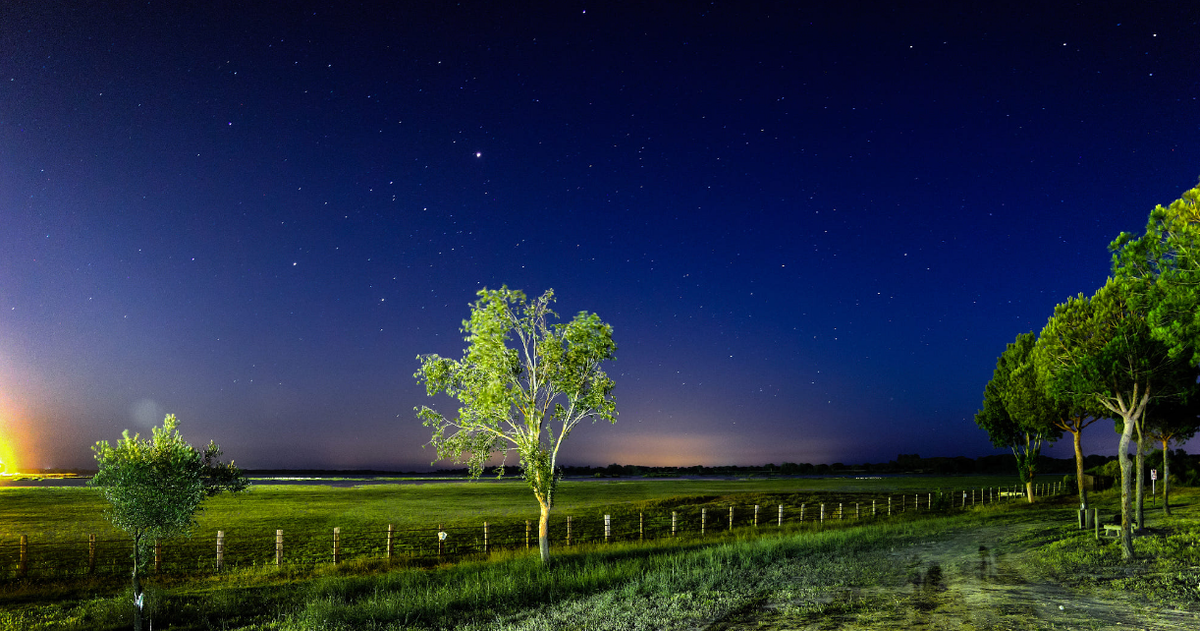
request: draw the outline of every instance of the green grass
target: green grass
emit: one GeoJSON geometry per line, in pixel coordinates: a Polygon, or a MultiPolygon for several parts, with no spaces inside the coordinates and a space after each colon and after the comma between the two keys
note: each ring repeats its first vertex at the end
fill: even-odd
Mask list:
{"type": "Polygon", "coordinates": [[[528,555],[498,562],[464,564],[446,571],[393,573],[381,577],[325,578],[310,585],[304,608],[280,622],[283,629],[442,628],[482,628],[498,619],[528,626],[532,616],[550,628],[596,628],[599,623],[646,628],[691,627],[726,615],[759,599],[763,591],[806,584],[808,590],[835,587],[862,576],[881,578],[895,570],[880,563],[870,552],[884,539],[891,541],[929,532],[913,522],[897,523],[704,544],[638,546],[631,544],[605,549],[594,548],[559,555],[548,569],[528,555]]]}
{"type": "MultiPolygon", "coordinates": [[[[525,482],[514,479],[499,480],[483,479],[474,482],[421,484],[380,484],[343,488],[318,485],[253,485],[247,494],[215,496],[206,502],[200,520],[200,529],[247,529],[328,530],[362,523],[379,524],[393,523],[400,527],[427,527],[441,522],[453,523],[531,519],[537,517],[537,506],[525,482]]],[[[931,477],[913,476],[860,481],[851,478],[711,480],[664,479],[566,480],[561,483],[555,500],[557,514],[580,514],[598,507],[679,497],[716,497],[748,493],[785,494],[797,491],[894,494],[906,491],[975,488],[1015,484],[1014,478],[998,476],[931,477]]],[[[112,532],[102,515],[105,503],[95,489],[72,487],[54,488],[0,487],[0,536],[23,532],[34,533],[86,534],[112,532]]]]}
{"type": "MultiPolygon", "coordinates": [[[[638,628],[693,626],[724,616],[761,599],[764,592],[787,590],[791,598],[804,598],[833,587],[882,580],[900,571],[872,553],[878,546],[930,535],[942,520],[926,517],[865,526],[818,529],[797,526],[768,537],[729,536],[716,540],[587,546],[555,551],[554,563],[544,568],[532,554],[506,552],[441,568],[392,570],[365,562],[334,568],[326,566],[310,572],[239,571],[222,577],[153,585],[150,614],[160,626],[176,629],[389,629],[486,628],[499,619],[517,627],[532,624],[546,628],[597,628],[607,625],[638,628]]],[[[116,629],[128,626],[128,589],[113,595],[88,597],[85,589],[76,594],[59,593],[55,605],[29,595],[29,603],[0,612],[0,629],[116,629]]],[[[9,604],[21,600],[11,591],[5,595],[9,604]]]]}
{"type": "MultiPolygon", "coordinates": [[[[482,523],[488,521],[491,546],[523,544],[526,520],[536,527],[537,507],[525,483],[519,480],[424,484],[378,484],[343,488],[318,485],[255,485],[245,494],[217,496],[206,501],[191,538],[164,543],[164,571],[172,573],[204,572],[212,569],[217,531],[225,532],[225,566],[241,568],[273,563],[276,529],[283,530],[286,563],[323,563],[331,560],[333,528],[340,528],[342,558],[385,555],[387,525],[395,527],[395,554],[436,555],[436,533],[440,527],[450,533],[446,553],[454,556],[478,550],[482,544],[482,523]]],[[[678,510],[681,533],[694,534],[700,529],[700,510],[708,509],[708,531],[728,526],[728,506],[736,503],[735,519],[740,526],[752,518],[752,504],[762,505],[761,524],[775,520],[777,504],[786,504],[788,522],[799,518],[799,505],[808,503],[805,519],[816,519],[820,502],[826,502],[828,518],[834,519],[837,502],[844,502],[845,516],[853,515],[853,502],[863,500],[862,513],[869,511],[868,496],[880,498],[880,512],[884,495],[933,488],[977,488],[1012,483],[1006,478],[916,477],[877,480],[829,479],[665,480],[566,480],[560,485],[551,527],[554,540],[565,540],[566,516],[572,516],[572,540],[576,543],[603,539],[603,515],[611,515],[619,538],[635,538],[641,513],[650,538],[670,533],[670,513],[678,510]]],[[[15,575],[15,545],[20,534],[28,534],[37,563],[30,568],[35,576],[85,571],[89,533],[99,538],[98,569],[120,574],[127,552],[123,534],[111,528],[103,516],[105,505],[97,490],[86,488],[0,488],[0,579],[15,575]]]]}
{"type": "MultiPolygon", "coordinates": [[[[1172,491],[1172,516],[1162,514],[1160,502],[1156,508],[1147,501],[1145,511],[1147,528],[1144,534],[1133,538],[1135,559],[1123,560],[1120,548],[1114,540],[1107,539],[1097,542],[1092,532],[1079,532],[1074,524],[1059,522],[1042,523],[1028,530],[1025,536],[1036,544],[1034,558],[1043,571],[1065,584],[1082,589],[1110,588],[1139,595],[1152,602],[1171,607],[1193,607],[1200,602],[1200,492],[1194,489],[1172,491]]],[[[1101,515],[1117,515],[1119,496],[1115,491],[1100,495],[1101,515]]]]}
{"type": "MultiPolygon", "coordinates": [[[[281,568],[243,565],[221,574],[166,575],[149,578],[151,614],[162,628],[185,629],[618,628],[693,628],[752,609],[764,601],[787,603],[783,610],[790,616],[868,614],[884,605],[865,597],[827,597],[903,580],[903,571],[879,551],[952,529],[976,527],[998,517],[1028,523],[1027,541],[1047,548],[1068,534],[1061,525],[1071,501],[1027,507],[1016,502],[941,518],[913,512],[889,521],[827,523],[825,528],[803,525],[747,527],[701,540],[690,538],[565,547],[556,535],[553,565],[546,569],[524,550],[468,556],[459,564],[435,567],[428,562],[361,558],[337,565],[292,563],[281,568]]],[[[317,527],[388,521],[399,524],[422,523],[431,513],[438,519],[472,521],[501,514],[515,520],[533,515],[527,488],[518,482],[470,484],[392,485],[343,488],[288,486],[259,487],[245,496],[214,498],[202,520],[225,520],[227,530],[317,527]]],[[[749,480],[743,481],[625,480],[565,483],[556,514],[573,513],[581,520],[606,513],[622,518],[666,507],[709,507],[718,534],[729,504],[772,506],[782,500],[810,497],[832,498],[858,490],[876,492],[871,481],[821,480],[749,480]]],[[[92,578],[79,576],[0,581],[0,629],[128,629],[128,578],[119,574],[92,578]]],[[[55,515],[97,524],[98,498],[86,489],[4,489],[0,494],[0,523],[44,527],[41,532],[72,533],[55,515]]],[[[982,481],[943,477],[930,486],[959,489],[982,481]]],[[[888,480],[892,490],[913,490],[911,484],[888,480]]],[[[1190,507],[1194,498],[1181,493],[1180,503],[1190,507]]],[[[1181,550],[1187,538],[1167,544],[1181,550]]],[[[1189,508],[1178,519],[1184,529],[1189,508]]]]}

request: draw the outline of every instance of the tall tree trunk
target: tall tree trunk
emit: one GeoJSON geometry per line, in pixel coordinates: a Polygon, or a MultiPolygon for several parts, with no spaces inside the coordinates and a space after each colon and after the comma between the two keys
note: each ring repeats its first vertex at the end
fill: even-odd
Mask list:
{"type": "Polygon", "coordinates": [[[141,535],[134,535],[134,563],[132,575],[132,583],[134,595],[134,631],[143,631],[143,594],[139,576],[139,567],[141,562],[140,555],[140,545],[141,535]]]}
{"type": "Polygon", "coordinates": [[[1137,434],[1136,475],[1136,519],[1137,531],[1140,533],[1144,528],[1144,485],[1145,477],[1144,444],[1142,426],[1144,422],[1144,415],[1136,426],[1137,434]]]}
{"type": "Polygon", "coordinates": [[[549,523],[550,505],[539,497],[539,502],[541,510],[539,520],[539,549],[541,562],[547,565],[550,561],[549,536],[549,523]]]}
{"type": "Polygon", "coordinates": [[[1162,440],[1163,458],[1163,473],[1162,477],[1163,487],[1163,504],[1164,514],[1171,515],[1169,500],[1169,491],[1170,483],[1168,446],[1169,440],[1165,438],[1162,440]]]}
{"type": "Polygon", "coordinates": [[[1081,446],[1081,431],[1072,431],[1076,465],[1076,472],[1077,484],[1081,507],[1086,510],[1088,508],[1087,503],[1087,497],[1085,492],[1083,476],[1083,456],[1081,446]]]}
{"type": "Polygon", "coordinates": [[[1123,559],[1134,559],[1131,537],[1132,505],[1132,464],[1129,458],[1128,449],[1132,436],[1134,426],[1130,415],[1123,415],[1123,426],[1118,449],[1118,456],[1121,472],[1121,514],[1122,518],[1120,540],[1123,559]]]}
{"type": "Polygon", "coordinates": [[[1034,501],[1033,481],[1031,479],[1025,483],[1027,499],[1029,503],[1033,503],[1034,501]]]}

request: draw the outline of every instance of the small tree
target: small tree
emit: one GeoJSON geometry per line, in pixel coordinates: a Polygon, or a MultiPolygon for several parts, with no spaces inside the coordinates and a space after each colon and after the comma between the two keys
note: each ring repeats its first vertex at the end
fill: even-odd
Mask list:
{"type": "Polygon", "coordinates": [[[506,456],[511,448],[517,451],[523,475],[540,505],[539,546],[541,561],[549,562],[549,516],[558,479],[557,458],[561,445],[574,428],[585,419],[614,421],[617,414],[612,393],[614,384],[600,366],[616,354],[611,328],[595,315],[580,311],[571,322],[551,325],[553,290],[529,302],[523,292],[504,288],[478,291],[479,300],[471,305],[471,317],[461,324],[468,347],[460,361],[433,355],[417,356],[422,365],[414,378],[424,383],[429,397],[444,392],[462,403],[456,418],[449,418],[424,405],[416,410],[424,425],[433,429],[431,441],[439,458],[468,464],[472,477],[478,477],[494,454],[506,456]]]}
{"type": "Polygon", "coordinates": [[[239,491],[245,489],[245,482],[235,464],[222,465],[217,461],[222,451],[212,442],[201,453],[185,442],[177,430],[178,421],[174,415],[166,415],[162,427],[152,429],[152,439],[143,441],[125,431],[115,445],[100,440],[93,448],[99,471],[88,484],[99,488],[110,505],[105,515],[113,525],[131,535],[134,543],[132,577],[135,607],[134,630],[141,631],[143,623],[143,594],[139,573],[146,561],[153,543],[186,533],[195,524],[195,516],[204,498],[224,490],[239,491]]]}
{"type": "Polygon", "coordinates": [[[1170,515],[1169,490],[1171,483],[1169,449],[1169,443],[1182,444],[1191,439],[1200,428],[1200,394],[1193,391],[1189,396],[1175,399],[1153,407],[1147,423],[1147,435],[1162,444],[1162,464],[1163,474],[1162,478],[1163,510],[1166,515],[1170,515]]]}
{"type": "Polygon", "coordinates": [[[992,379],[985,387],[985,395],[982,408],[975,416],[976,424],[986,431],[994,446],[1011,448],[1016,459],[1019,476],[1026,489],[1028,502],[1033,502],[1033,485],[1042,443],[1047,440],[1054,441],[1062,434],[1052,422],[1052,404],[1034,378],[1035,372],[1027,367],[1035,341],[1032,333],[1017,335],[1016,340],[1008,345],[998,360],[992,379]]]}
{"type": "MultiPolygon", "coordinates": [[[[1050,383],[1055,365],[1047,363],[1049,359],[1046,353],[1037,352],[1038,341],[1025,362],[1014,369],[1011,380],[1022,385],[1020,389],[1031,393],[1023,397],[1029,402],[1023,406],[1027,413],[1044,415],[1057,429],[1071,434],[1075,454],[1077,490],[1081,506],[1086,509],[1088,505],[1083,476],[1084,464],[1081,442],[1081,432],[1108,412],[1089,397],[1077,397],[1053,390],[1050,383]]],[[[1059,317],[1063,319],[1058,325],[1070,327],[1083,325],[1089,311],[1081,309],[1064,311],[1059,317]]]]}

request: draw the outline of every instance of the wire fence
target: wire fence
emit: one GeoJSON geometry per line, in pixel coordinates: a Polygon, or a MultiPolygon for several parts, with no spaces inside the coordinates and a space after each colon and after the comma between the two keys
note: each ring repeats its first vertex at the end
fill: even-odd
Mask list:
{"type": "MultiPolygon", "coordinates": [[[[370,528],[294,531],[266,531],[235,527],[228,530],[203,529],[187,537],[155,543],[146,564],[147,572],[170,575],[200,575],[247,567],[313,565],[367,559],[410,560],[424,562],[450,561],[496,551],[538,548],[538,520],[446,524],[400,529],[388,524],[370,528]]],[[[548,526],[549,539],[555,547],[717,536],[732,532],[769,534],[787,525],[830,525],[932,513],[945,513],[1022,498],[1025,494],[1018,486],[884,495],[815,493],[817,501],[794,504],[685,504],[647,508],[610,506],[605,513],[552,516],[548,526]]],[[[102,538],[92,535],[64,539],[51,534],[0,533],[0,580],[128,574],[132,566],[132,538],[102,538]]],[[[1034,492],[1040,496],[1063,493],[1063,483],[1037,485],[1034,492]]]]}

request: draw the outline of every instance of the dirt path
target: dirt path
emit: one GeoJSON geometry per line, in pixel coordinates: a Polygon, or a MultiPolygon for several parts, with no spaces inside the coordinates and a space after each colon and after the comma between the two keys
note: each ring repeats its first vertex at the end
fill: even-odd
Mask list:
{"type": "Polygon", "coordinates": [[[1036,573],[1026,561],[1025,551],[1011,544],[1015,527],[965,531],[890,551],[888,560],[904,570],[904,579],[886,587],[838,589],[823,595],[823,613],[813,613],[813,603],[769,603],[712,626],[712,631],[851,630],[893,628],[924,630],[945,629],[1064,629],[1079,630],[1140,629],[1189,630],[1200,629],[1200,614],[1156,607],[1115,592],[1087,593],[1069,588],[1036,573]]]}

